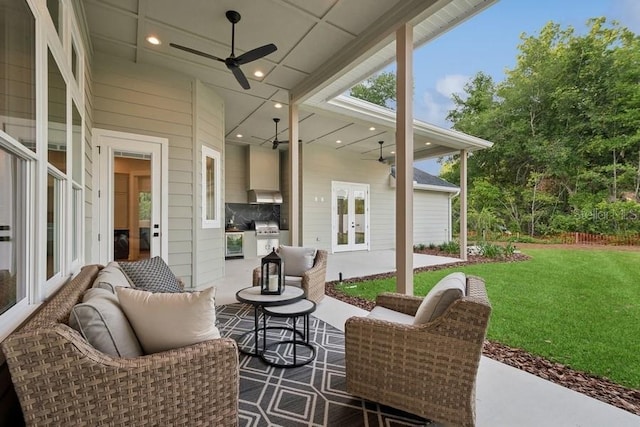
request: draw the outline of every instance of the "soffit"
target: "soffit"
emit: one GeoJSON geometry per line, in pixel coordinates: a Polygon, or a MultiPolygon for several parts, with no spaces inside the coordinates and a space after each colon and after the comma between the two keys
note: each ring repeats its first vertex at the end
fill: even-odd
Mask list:
{"type": "Polygon", "coordinates": [[[343,111],[326,109],[327,94],[340,93],[393,60],[395,53],[393,39],[395,21],[416,21],[416,45],[425,42],[493,2],[478,0],[405,0],[391,1],[369,0],[192,0],[185,2],[170,0],[83,0],[93,50],[131,61],[175,70],[200,80],[219,94],[225,101],[225,132],[228,140],[244,144],[268,144],[274,137],[274,117],[280,118],[278,139],[287,139],[288,121],[287,102],[297,88],[306,87],[324,75],[329,76],[330,84],[308,92],[308,100],[301,106],[299,135],[304,144],[317,144],[377,156],[379,139],[385,139],[384,150],[390,157],[395,143],[393,125],[350,116],[343,111]],[[243,17],[236,27],[236,55],[267,43],[276,43],[278,50],[266,58],[241,66],[251,85],[251,90],[244,91],[223,64],[169,47],[169,42],[181,44],[221,57],[227,57],[231,49],[231,25],[225,17],[226,10],[237,10],[243,17]],[[159,46],[151,46],[144,38],[152,33],[164,42],[159,46]],[[266,75],[260,79],[253,76],[255,69],[261,69],[266,75]],[[282,109],[273,108],[276,101],[284,105],[282,109]],[[368,130],[374,124],[378,131],[368,130]]]}

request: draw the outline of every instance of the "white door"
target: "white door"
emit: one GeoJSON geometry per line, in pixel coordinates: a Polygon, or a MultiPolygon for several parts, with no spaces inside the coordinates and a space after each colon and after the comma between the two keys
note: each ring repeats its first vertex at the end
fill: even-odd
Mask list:
{"type": "Polygon", "coordinates": [[[94,164],[98,167],[94,177],[94,229],[100,234],[94,245],[94,254],[97,254],[97,261],[104,264],[110,261],[132,261],[158,256],[167,260],[167,222],[168,196],[167,181],[168,141],[163,138],[94,129],[94,153],[99,154],[94,164]]]}
{"type": "Polygon", "coordinates": [[[336,182],[332,182],[332,246],[333,252],[364,250],[370,250],[369,235],[369,185],[356,183],[336,182]]]}

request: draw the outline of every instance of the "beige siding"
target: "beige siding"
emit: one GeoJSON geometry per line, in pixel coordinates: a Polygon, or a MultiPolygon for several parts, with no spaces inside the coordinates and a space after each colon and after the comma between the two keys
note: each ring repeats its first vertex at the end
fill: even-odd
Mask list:
{"type": "MultiPolygon", "coordinates": [[[[200,286],[205,285],[224,275],[224,193],[222,193],[220,210],[221,220],[219,228],[202,228],[202,152],[201,147],[205,145],[220,152],[221,165],[224,165],[225,154],[224,139],[224,104],[222,99],[212,90],[197,81],[195,95],[196,115],[195,119],[197,155],[193,162],[198,166],[194,170],[196,208],[195,215],[194,229],[198,231],[194,235],[194,253],[197,254],[194,273],[197,278],[193,285],[200,286]]],[[[223,173],[221,177],[221,192],[225,182],[223,173]]]]}
{"type": "Polygon", "coordinates": [[[247,203],[247,188],[245,167],[246,157],[246,147],[226,144],[224,160],[225,180],[225,203],[247,203]]]}
{"type": "Polygon", "coordinates": [[[420,190],[414,191],[414,244],[427,244],[431,243],[438,244],[449,241],[450,232],[449,227],[449,193],[444,193],[420,190]]]}
{"type": "Polygon", "coordinates": [[[303,154],[302,211],[304,216],[302,231],[303,245],[331,250],[331,182],[336,181],[370,184],[370,237],[372,250],[388,249],[394,247],[395,235],[394,215],[395,211],[395,194],[389,183],[390,167],[373,161],[363,160],[355,153],[341,152],[337,155],[335,150],[327,149],[307,145],[302,148],[303,154]]]}
{"type": "Polygon", "coordinates": [[[193,146],[192,93],[192,80],[180,74],[150,66],[141,65],[102,55],[96,55],[92,65],[93,83],[93,127],[167,138],[169,142],[169,217],[169,257],[168,262],[174,273],[182,279],[187,286],[191,286],[193,273],[192,251],[187,248],[192,244],[194,199],[193,195],[193,155],[191,151],[193,146]]]}

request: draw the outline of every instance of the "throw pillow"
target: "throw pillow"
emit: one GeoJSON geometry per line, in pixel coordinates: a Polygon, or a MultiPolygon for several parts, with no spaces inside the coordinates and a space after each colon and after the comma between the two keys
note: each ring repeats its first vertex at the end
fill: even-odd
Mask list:
{"type": "Polygon", "coordinates": [[[130,279],[135,288],[152,292],[183,292],[176,277],[161,257],[157,256],[152,258],[133,262],[121,262],[120,267],[130,279]]]}
{"type": "Polygon", "coordinates": [[[466,278],[465,273],[457,272],[450,274],[442,279],[434,286],[423,300],[416,313],[414,321],[414,325],[426,323],[431,321],[444,313],[453,302],[465,296],[466,290],[466,278]]]}
{"type": "Polygon", "coordinates": [[[214,325],[216,321],[215,302],[215,288],[212,287],[202,291],[177,293],[154,293],[128,288],[118,287],[116,291],[122,308],[130,322],[146,354],[154,353],[185,346],[220,337],[219,329],[214,325]]]}
{"type": "Polygon", "coordinates": [[[83,297],[83,302],[74,306],[70,312],[69,325],[76,330],[96,349],[106,354],[117,357],[137,357],[143,355],[142,349],[130,324],[120,307],[116,295],[107,290],[99,288],[91,288],[86,291],[83,297]]]}
{"type": "Polygon", "coordinates": [[[316,249],[311,248],[287,246],[281,245],[278,251],[284,265],[285,276],[302,276],[304,272],[312,268],[313,266],[316,254],[316,249]]]}
{"type": "Polygon", "coordinates": [[[99,272],[93,283],[93,288],[99,288],[106,289],[115,295],[115,287],[119,286],[130,287],[132,286],[128,278],[121,269],[117,262],[110,262],[99,272]]]}

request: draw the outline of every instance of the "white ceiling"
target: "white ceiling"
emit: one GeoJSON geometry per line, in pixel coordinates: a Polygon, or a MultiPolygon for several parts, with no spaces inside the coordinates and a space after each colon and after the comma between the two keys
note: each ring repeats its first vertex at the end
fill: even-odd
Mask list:
{"type": "MultiPolygon", "coordinates": [[[[228,143],[269,145],[275,134],[274,116],[280,118],[278,139],[287,140],[289,96],[302,100],[299,135],[304,144],[320,144],[340,150],[350,150],[374,158],[378,157],[378,140],[384,140],[384,157],[390,157],[395,145],[393,124],[375,117],[349,117],[348,111],[334,106],[326,112],[326,101],[394,61],[394,30],[405,21],[413,23],[415,44],[423,44],[493,3],[495,0],[185,0],[83,0],[93,50],[137,62],[165,67],[189,74],[211,87],[225,100],[225,129],[228,143]],[[235,56],[265,44],[274,43],[278,50],[265,58],[240,66],[252,87],[244,91],[224,64],[170,47],[169,42],[180,44],[223,58],[229,56],[231,49],[231,25],[225,16],[227,10],[236,10],[243,16],[236,26],[235,56]],[[153,46],[145,40],[153,34],[163,42],[160,46],[153,46]],[[266,75],[259,79],[252,74],[258,69],[266,75]],[[280,110],[273,106],[278,102],[284,105],[280,110]]],[[[446,141],[433,141],[430,152],[423,151],[429,135],[418,133],[415,139],[416,158],[453,151],[446,141]]]]}

